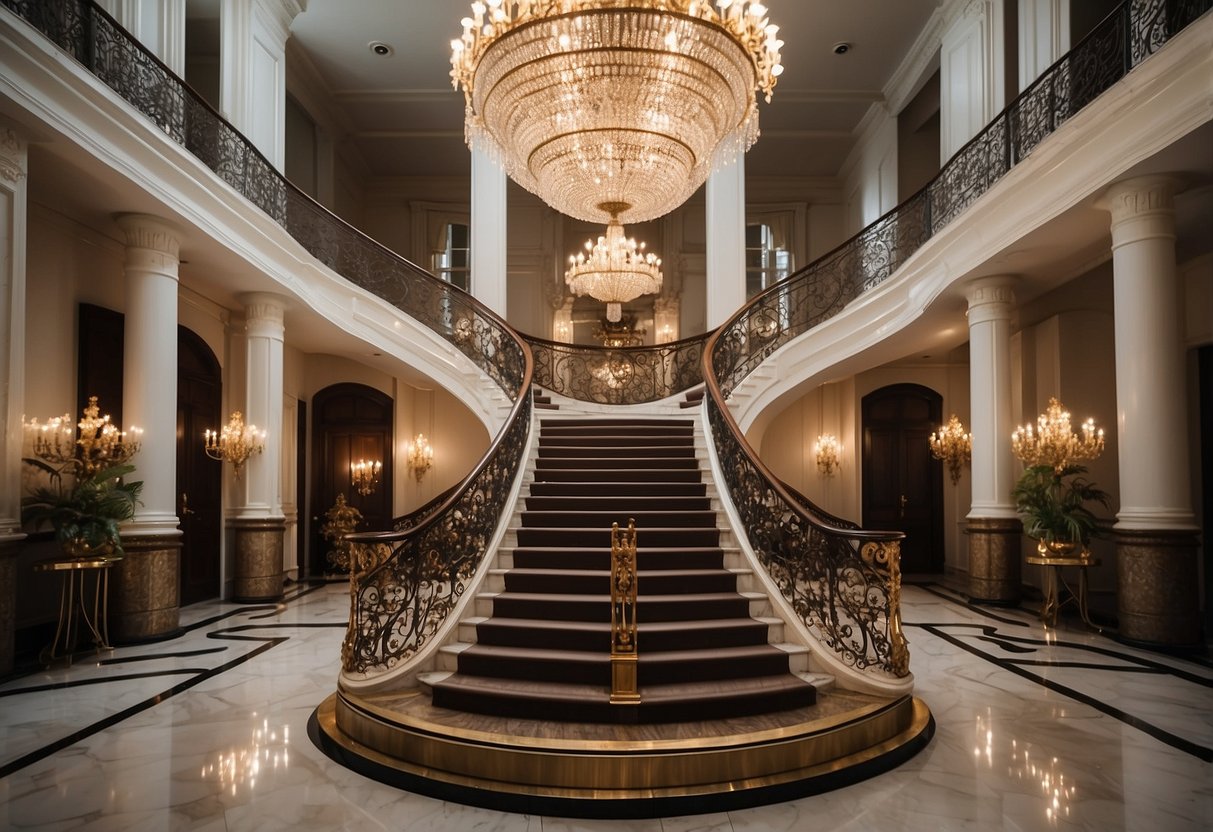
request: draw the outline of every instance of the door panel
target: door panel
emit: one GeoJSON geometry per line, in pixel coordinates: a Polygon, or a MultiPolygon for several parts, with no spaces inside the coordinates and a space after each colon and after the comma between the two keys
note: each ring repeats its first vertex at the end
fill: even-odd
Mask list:
{"type": "Polygon", "coordinates": [[[176,508],[182,534],[180,596],[182,606],[221,595],[220,555],[222,522],[222,465],[206,456],[202,439],[205,429],[218,429],[221,419],[221,384],[218,363],[205,343],[190,331],[180,328],[178,357],[177,464],[176,508]]]}
{"type": "Polygon", "coordinates": [[[928,440],[940,421],[941,397],[928,389],[917,385],[896,385],[873,392],[863,400],[863,524],[866,528],[903,531],[906,535],[901,547],[901,568],[906,573],[940,572],[943,566],[942,503],[942,466],[931,457],[928,440]]]}
{"type": "Polygon", "coordinates": [[[314,430],[314,456],[310,544],[311,550],[308,560],[309,575],[320,575],[334,570],[325,557],[330,546],[320,533],[327,511],[335,504],[338,494],[344,494],[347,502],[363,514],[358,531],[390,529],[392,520],[392,493],[393,401],[375,389],[357,384],[339,384],[321,391],[313,398],[314,430]],[[370,495],[360,495],[352,486],[350,464],[360,459],[379,460],[383,466],[378,483],[370,495]]]}

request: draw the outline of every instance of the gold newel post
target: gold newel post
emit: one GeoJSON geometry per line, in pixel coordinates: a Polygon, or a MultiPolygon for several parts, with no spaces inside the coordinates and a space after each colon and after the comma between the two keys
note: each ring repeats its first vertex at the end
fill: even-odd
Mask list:
{"type": "Polygon", "coordinates": [[[902,626],[900,607],[900,590],[901,586],[900,565],[900,541],[867,542],[861,548],[861,557],[866,562],[884,573],[887,581],[886,587],[888,598],[888,639],[889,653],[887,667],[895,676],[902,677],[909,674],[909,650],[902,626]]]}
{"type": "Polygon", "coordinates": [[[637,587],[636,556],[636,533],[634,519],[629,519],[627,530],[622,534],[618,523],[613,523],[611,543],[611,629],[612,633],[611,660],[612,685],[610,699],[611,704],[638,704],[640,700],[637,676],[638,655],[636,617],[637,587]]]}
{"type": "Polygon", "coordinates": [[[362,513],[355,507],[348,505],[343,492],[339,493],[335,503],[325,514],[326,521],[320,528],[320,535],[332,546],[326,554],[326,559],[331,567],[339,571],[353,573],[352,554],[352,543],[345,539],[346,535],[354,532],[357,525],[362,519],[362,513]]]}

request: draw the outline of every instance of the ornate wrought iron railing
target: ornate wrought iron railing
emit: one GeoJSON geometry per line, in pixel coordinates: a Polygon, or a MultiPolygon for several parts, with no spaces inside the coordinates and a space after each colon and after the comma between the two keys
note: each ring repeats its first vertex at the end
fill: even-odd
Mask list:
{"type": "Polygon", "coordinates": [[[705,395],[716,452],[750,544],[801,619],[847,664],[860,669],[876,666],[896,676],[908,674],[908,654],[900,628],[899,533],[866,532],[830,516],[780,483],[758,458],[727,409],[726,399],[757,366],[785,344],[841,311],[852,300],[886,280],[926,241],[960,214],[1065,121],[1211,7],[1211,0],[1137,0],[1122,4],[1062,59],[1052,66],[950,160],[927,186],[833,251],[751,300],[707,340],[704,359],[705,395]]]}
{"type": "Polygon", "coordinates": [[[615,348],[557,342],[526,336],[534,357],[536,384],[544,389],[578,400],[612,405],[635,404],[661,400],[699,385],[702,381],[702,357],[706,334],[654,346],[615,348]]]}
{"type": "Polygon", "coordinates": [[[462,591],[463,583],[485,554],[520,466],[530,428],[532,363],[528,346],[505,322],[466,293],[438,279],[362,234],[290,184],[234,127],[91,0],[0,0],[72,56],[168,135],[279,224],[310,253],[352,283],[388,301],[456,347],[490,377],[515,404],[502,430],[473,472],[439,502],[411,515],[411,527],[362,540],[377,545],[364,551],[352,569],[352,617],[343,653],[345,670],[365,673],[383,671],[399,663],[421,644],[462,591]]]}

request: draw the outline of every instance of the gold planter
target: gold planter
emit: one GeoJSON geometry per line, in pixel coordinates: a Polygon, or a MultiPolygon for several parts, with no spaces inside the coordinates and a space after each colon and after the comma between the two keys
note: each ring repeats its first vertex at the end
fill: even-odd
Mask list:
{"type": "Polygon", "coordinates": [[[1037,551],[1042,558],[1060,558],[1085,560],[1090,558],[1090,551],[1079,541],[1054,541],[1038,540],[1037,551]]]}

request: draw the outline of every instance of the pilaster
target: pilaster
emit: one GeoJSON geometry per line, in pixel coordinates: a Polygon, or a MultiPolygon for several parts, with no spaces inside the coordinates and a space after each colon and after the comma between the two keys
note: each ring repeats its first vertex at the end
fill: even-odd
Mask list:
{"type": "Polygon", "coordinates": [[[708,331],[717,328],[745,303],[745,202],[744,157],[740,155],[709,175],[706,185],[706,310],[708,331]]]}

